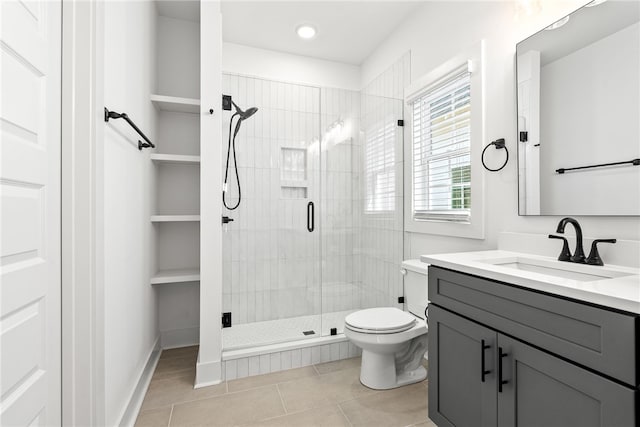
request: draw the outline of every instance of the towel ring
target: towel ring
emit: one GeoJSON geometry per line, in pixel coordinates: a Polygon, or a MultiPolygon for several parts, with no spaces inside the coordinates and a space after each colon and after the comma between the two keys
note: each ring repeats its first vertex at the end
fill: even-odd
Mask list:
{"type": "Polygon", "coordinates": [[[502,170],[507,164],[509,160],[509,153],[505,143],[505,140],[502,138],[491,142],[483,149],[481,157],[482,164],[485,169],[492,172],[496,172],[502,170]],[[494,145],[496,149],[504,149],[506,154],[506,158],[503,164],[499,168],[495,169],[489,168],[486,164],[484,160],[485,152],[492,145],[494,145]]]}

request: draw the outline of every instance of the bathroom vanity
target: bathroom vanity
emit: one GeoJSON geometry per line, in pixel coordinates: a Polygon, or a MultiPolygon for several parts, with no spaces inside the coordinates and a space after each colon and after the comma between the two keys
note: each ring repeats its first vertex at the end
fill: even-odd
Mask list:
{"type": "Polygon", "coordinates": [[[428,285],[430,304],[428,314],[429,334],[429,417],[439,426],[631,426],[638,425],[640,322],[640,277],[635,269],[620,267],[606,269],[560,262],[550,258],[498,251],[422,256],[422,261],[430,263],[428,285]]]}

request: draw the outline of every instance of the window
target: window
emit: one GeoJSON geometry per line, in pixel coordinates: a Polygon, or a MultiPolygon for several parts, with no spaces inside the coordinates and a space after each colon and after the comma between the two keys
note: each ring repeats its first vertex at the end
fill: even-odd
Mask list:
{"type": "Polygon", "coordinates": [[[384,111],[390,109],[384,103],[378,107],[383,112],[365,120],[369,122],[365,127],[365,151],[364,155],[365,183],[365,213],[379,213],[395,211],[395,146],[397,130],[397,116],[391,111],[384,111]]]}
{"type": "Polygon", "coordinates": [[[413,218],[419,220],[469,221],[471,197],[470,148],[470,118],[471,92],[469,71],[466,69],[449,77],[445,81],[430,89],[413,101],[412,106],[413,117],[411,143],[413,151],[413,218]]]}
{"type": "Polygon", "coordinates": [[[483,41],[476,46],[442,64],[414,82],[405,90],[405,102],[408,109],[404,154],[404,230],[411,232],[480,239],[484,239],[484,178],[480,156],[485,138],[484,132],[483,71],[483,41]]]}

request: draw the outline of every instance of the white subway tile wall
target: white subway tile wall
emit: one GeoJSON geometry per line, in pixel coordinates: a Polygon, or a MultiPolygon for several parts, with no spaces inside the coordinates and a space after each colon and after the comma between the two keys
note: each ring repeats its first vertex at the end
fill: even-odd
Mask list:
{"type": "MultiPolygon", "coordinates": [[[[229,74],[223,74],[223,89],[241,108],[258,107],[260,111],[244,122],[236,140],[236,152],[242,191],[242,202],[239,209],[223,213],[235,219],[223,236],[223,310],[232,312],[234,325],[322,314],[313,329],[324,333],[334,326],[342,332],[344,318],[330,314],[378,306],[398,306],[397,297],[403,295],[400,267],[403,258],[402,131],[396,121],[403,118],[403,89],[409,83],[410,57],[407,53],[359,92],[339,89],[321,88],[229,74]],[[365,172],[367,133],[380,128],[386,129],[383,139],[386,152],[385,169],[390,177],[387,196],[393,198],[384,212],[368,212],[365,208],[367,193],[365,172]],[[315,203],[315,231],[307,232],[307,204],[310,200],[315,203]]],[[[234,377],[306,365],[350,355],[346,342],[343,350],[340,346],[299,349],[289,355],[248,358],[246,365],[229,364],[225,373],[234,377]]],[[[233,171],[231,155],[227,202],[235,204],[238,192],[233,171]]],[[[228,134],[230,113],[225,115],[225,139],[228,134]]]]}

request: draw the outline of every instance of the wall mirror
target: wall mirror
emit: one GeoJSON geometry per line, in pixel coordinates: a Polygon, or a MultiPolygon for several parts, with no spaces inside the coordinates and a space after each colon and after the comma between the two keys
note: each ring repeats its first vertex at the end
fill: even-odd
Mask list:
{"type": "Polygon", "coordinates": [[[640,216],[640,2],[624,0],[595,0],[518,44],[516,54],[517,84],[519,215],[591,215],[640,216]]]}

